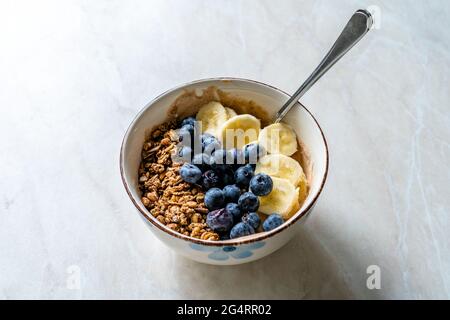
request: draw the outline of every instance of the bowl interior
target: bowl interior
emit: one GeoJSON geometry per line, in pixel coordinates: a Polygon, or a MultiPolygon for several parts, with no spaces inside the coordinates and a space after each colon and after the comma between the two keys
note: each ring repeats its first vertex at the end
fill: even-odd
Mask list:
{"type": "MultiPolygon", "coordinates": [[[[248,80],[236,79],[212,79],[210,80],[203,80],[188,84],[166,92],[145,106],[133,121],[126,134],[123,143],[121,153],[121,168],[124,182],[133,201],[140,211],[146,214],[148,219],[160,224],[147,210],[140,201],[141,196],[138,187],[138,170],[141,159],[141,151],[145,138],[151,129],[167,120],[170,112],[174,110],[173,106],[176,100],[178,105],[177,112],[182,116],[195,113],[198,106],[204,103],[204,99],[209,100],[214,99],[213,95],[202,95],[203,92],[208,92],[207,88],[216,88],[234,98],[250,101],[263,108],[269,118],[273,117],[289,96],[276,88],[260,83],[248,80]],[[185,101],[180,101],[179,97],[188,92],[195,93],[197,103],[192,103],[185,101]]],[[[305,151],[305,158],[302,164],[310,185],[309,193],[301,208],[290,220],[295,220],[312,206],[320,192],[326,177],[328,162],[327,148],[325,139],[319,126],[316,121],[306,108],[298,104],[292,108],[283,121],[292,126],[296,133],[300,143],[305,151]]],[[[258,237],[257,233],[251,237],[258,237]]]]}

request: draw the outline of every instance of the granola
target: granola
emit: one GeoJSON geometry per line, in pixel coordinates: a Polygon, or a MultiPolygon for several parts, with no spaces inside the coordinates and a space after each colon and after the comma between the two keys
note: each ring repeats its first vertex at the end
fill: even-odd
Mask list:
{"type": "Polygon", "coordinates": [[[208,210],[204,203],[204,193],[201,188],[183,181],[179,173],[180,168],[182,164],[172,160],[172,155],[176,152],[178,140],[178,136],[175,131],[176,125],[176,121],[170,121],[157,127],[149,136],[143,146],[142,155],[142,159],[139,170],[139,186],[142,196],[142,203],[157,220],[171,229],[185,235],[204,240],[210,240],[214,241],[219,240],[219,235],[208,227],[206,223],[206,217],[208,210]]]}

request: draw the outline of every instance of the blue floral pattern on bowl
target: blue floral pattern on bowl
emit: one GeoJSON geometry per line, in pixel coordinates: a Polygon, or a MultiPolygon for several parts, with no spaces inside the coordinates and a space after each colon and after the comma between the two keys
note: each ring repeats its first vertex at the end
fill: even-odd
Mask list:
{"type": "Polygon", "coordinates": [[[205,246],[197,244],[190,244],[190,247],[195,250],[203,252],[209,252],[208,258],[212,260],[220,261],[224,261],[229,259],[230,257],[236,259],[244,259],[249,257],[253,255],[253,250],[261,248],[265,245],[265,242],[261,241],[255,243],[239,245],[240,246],[231,246],[215,247],[205,246]]]}

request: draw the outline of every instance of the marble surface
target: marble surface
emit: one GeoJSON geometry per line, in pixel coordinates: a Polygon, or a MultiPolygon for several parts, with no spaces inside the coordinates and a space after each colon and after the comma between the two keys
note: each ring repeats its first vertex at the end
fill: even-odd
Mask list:
{"type": "Polygon", "coordinates": [[[450,298],[450,217],[450,115],[449,111],[450,37],[450,4],[446,1],[254,1],[159,1],[1,1],[0,20],[0,135],[0,280],[0,298],[90,299],[105,298],[194,298],[354,298],[363,299],[450,298]],[[369,6],[377,12],[377,28],[315,85],[302,101],[315,115],[325,131],[330,147],[330,174],[324,192],[313,214],[300,233],[284,248],[263,260],[236,267],[215,267],[192,262],[169,251],[148,231],[125,194],[119,175],[118,158],[121,139],[128,125],[138,111],[156,95],[179,84],[200,78],[227,76],[250,78],[271,84],[292,93],[318,63],[354,11],[369,6]],[[381,272],[381,289],[367,288],[367,267],[377,265],[381,272]]]}

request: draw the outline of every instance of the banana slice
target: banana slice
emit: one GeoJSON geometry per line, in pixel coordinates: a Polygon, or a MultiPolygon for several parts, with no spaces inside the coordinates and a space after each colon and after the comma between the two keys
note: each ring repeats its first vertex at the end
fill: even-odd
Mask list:
{"type": "Polygon", "coordinates": [[[293,216],[301,207],[300,206],[301,201],[300,203],[300,187],[297,187],[296,190],[298,202],[297,200],[296,202],[291,210],[290,214],[289,215],[289,216],[293,216]]]}
{"type": "Polygon", "coordinates": [[[238,115],[231,118],[224,123],[223,123],[220,136],[222,141],[223,146],[227,149],[235,148],[240,149],[245,146],[245,145],[258,140],[260,129],[260,120],[253,116],[249,114],[241,114],[243,115],[238,115]]]}
{"type": "Polygon", "coordinates": [[[303,203],[305,200],[308,194],[308,183],[305,175],[304,172],[301,176],[298,186],[299,192],[299,203],[303,203]]]}
{"type": "Polygon", "coordinates": [[[227,116],[227,119],[229,119],[235,116],[237,116],[237,114],[233,109],[226,107],[225,108],[227,116]]]}
{"type": "Polygon", "coordinates": [[[267,174],[272,177],[276,177],[286,179],[290,181],[294,186],[298,186],[301,180],[306,178],[302,168],[298,162],[292,158],[282,154],[270,154],[261,158],[256,165],[255,173],[263,173],[267,174]]]}
{"type": "Polygon", "coordinates": [[[283,154],[289,156],[293,155],[297,150],[297,142],[296,135],[294,131],[291,127],[286,124],[280,123],[275,123],[264,128],[261,132],[259,137],[259,141],[262,146],[270,153],[275,154],[283,154]]]}
{"type": "Polygon", "coordinates": [[[298,205],[298,193],[295,187],[289,180],[275,177],[272,178],[273,184],[273,189],[271,193],[266,196],[259,197],[260,203],[259,211],[265,214],[269,215],[273,213],[277,213],[281,215],[285,220],[289,219],[294,212],[294,210],[298,205]]]}
{"type": "Polygon", "coordinates": [[[207,104],[206,104],[200,108],[196,116],[197,121],[201,122],[202,128],[202,132],[211,134],[215,136],[220,132],[220,128],[223,123],[228,120],[226,109],[219,102],[213,101],[207,104]]]}

